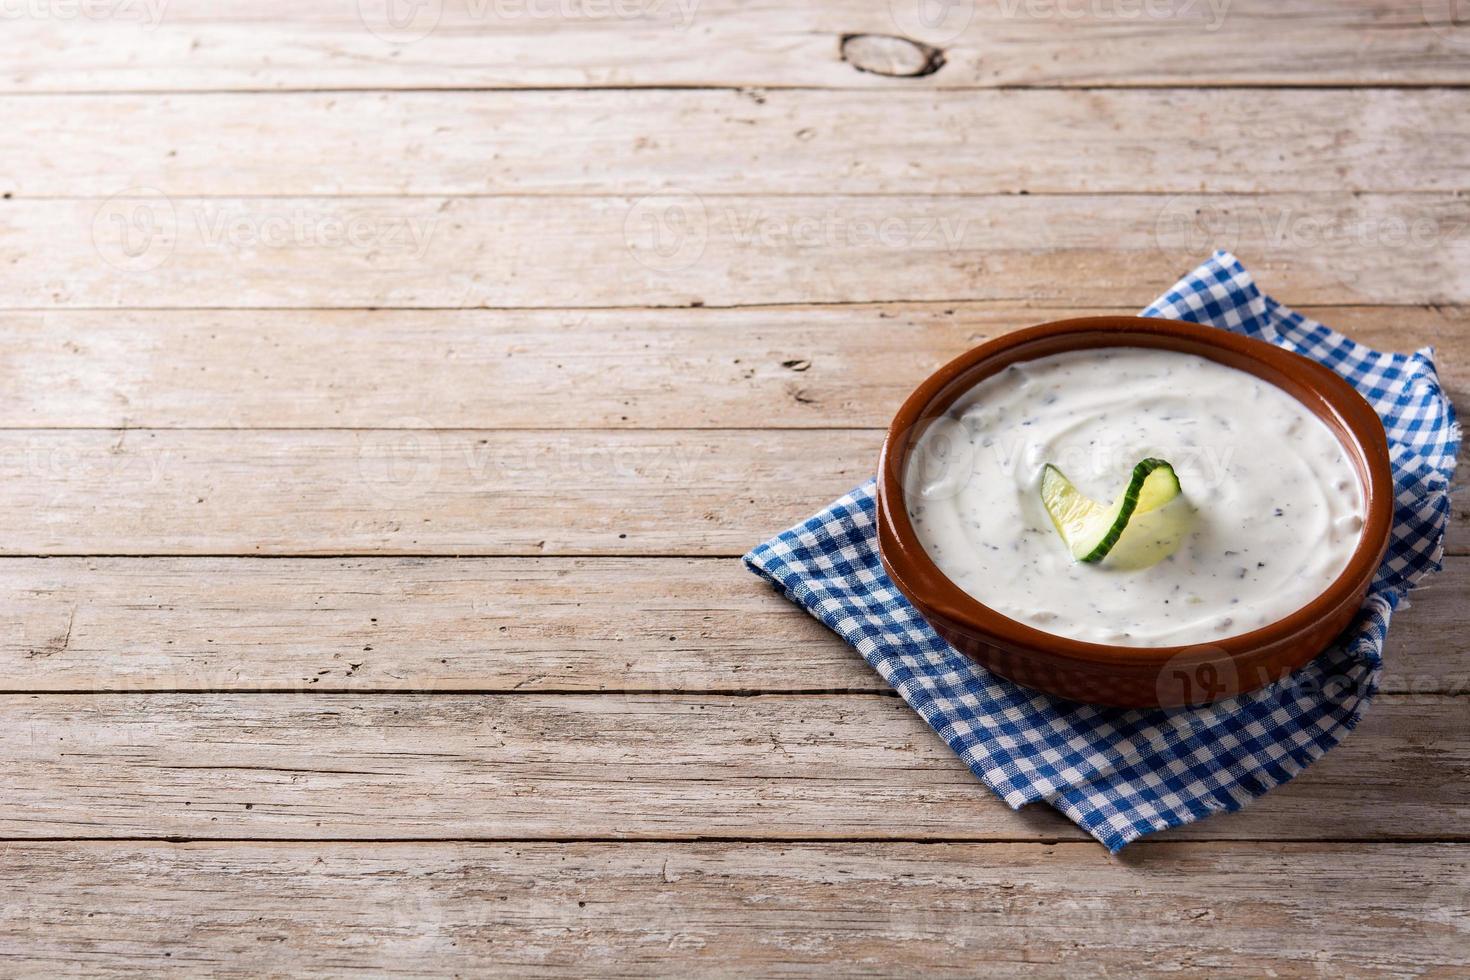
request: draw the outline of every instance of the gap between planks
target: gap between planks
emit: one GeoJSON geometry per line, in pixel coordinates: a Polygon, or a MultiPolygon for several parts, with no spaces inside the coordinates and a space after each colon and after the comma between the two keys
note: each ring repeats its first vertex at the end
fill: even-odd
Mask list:
{"type": "MultiPolygon", "coordinates": [[[[959,297],[906,300],[894,297],[863,300],[756,302],[722,305],[699,302],[673,305],[641,304],[541,307],[531,306],[340,306],[322,305],[257,307],[253,306],[201,305],[189,307],[147,306],[45,306],[4,308],[7,314],[170,314],[191,313],[214,314],[264,313],[273,314],[402,314],[425,313],[475,314],[566,313],[678,313],[801,310],[855,310],[889,306],[941,307],[1010,305],[1018,309],[1049,309],[1069,312],[1071,316],[1114,314],[1137,315],[1140,306],[1055,302],[1042,303],[1034,298],[1002,296],[980,299],[959,297]]],[[[1445,302],[1313,302],[1298,310],[1446,311],[1470,309],[1470,305],[1445,302]]]]}
{"type": "MultiPolygon", "coordinates": [[[[710,845],[791,845],[814,849],[878,843],[920,847],[1029,845],[1049,848],[1072,847],[1089,850],[1097,846],[1092,839],[1067,839],[1035,835],[984,838],[887,836],[880,839],[864,837],[837,837],[784,839],[755,836],[639,837],[500,837],[480,835],[425,838],[382,837],[320,838],[185,837],[115,836],[0,837],[0,847],[26,847],[52,844],[157,846],[160,850],[200,847],[270,846],[323,848],[386,845],[423,846],[430,850],[441,846],[550,845],[580,844],[631,847],[662,845],[674,848],[693,848],[710,845]]],[[[1470,843],[1470,836],[1450,835],[1439,837],[1383,837],[1370,840],[1322,836],[1299,840],[1266,841],[1253,838],[1212,837],[1205,841],[1180,841],[1152,834],[1129,843],[1127,854],[1111,856],[1120,861],[1140,848],[1192,846],[1202,842],[1214,844],[1275,844],[1284,846],[1351,845],[1362,848],[1385,847],[1456,847],[1470,843]]]]}
{"type": "MultiPolygon", "coordinates": [[[[881,98],[913,92],[907,86],[873,90],[853,86],[786,84],[690,84],[518,86],[508,85],[461,86],[399,86],[147,89],[126,87],[89,89],[0,91],[0,99],[69,99],[267,96],[349,96],[480,95],[602,93],[730,93],[750,98],[786,93],[858,94],[881,98]]],[[[1036,84],[951,86],[926,90],[934,94],[1041,93],[1204,92],[1336,93],[1349,92],[1459,92],[1470,88],[1470,81],[1404,81],[1320,83],[1174,83],[1157,81],[1149,82],[1109,84],[1036,84]]]]}

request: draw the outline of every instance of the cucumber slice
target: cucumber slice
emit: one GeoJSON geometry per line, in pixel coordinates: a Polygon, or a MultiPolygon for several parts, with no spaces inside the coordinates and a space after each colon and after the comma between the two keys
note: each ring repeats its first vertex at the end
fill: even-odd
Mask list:
{"type": "Polygon", "coordinates": [[[1040,491],[1042,501],[1058,532],[1075,559],[1085,562],[1100,562],[1116,544],[1133,516],[1158,509],[1180,495],[1180,484],[1171,464],[1161,459],[1147,458],[1135,465],[1126,488],[1112,504],[1102,504],[1083,495],[1055,465],[1045,464],[1040,491]]]}

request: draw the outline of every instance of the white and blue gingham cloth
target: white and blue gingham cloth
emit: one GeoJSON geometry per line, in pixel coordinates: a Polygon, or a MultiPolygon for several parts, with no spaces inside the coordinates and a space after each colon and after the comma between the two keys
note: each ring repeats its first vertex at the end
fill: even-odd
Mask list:
{"type": "Polygon", "coordinates": [[[1451,405],[1440,384],[1430,348],[1405,356],[1364,347],[1262,295],[1235,256],[1219,251],[1143,312],[1148,316],[1194,321],[1258,338],[1312,358],[1341,374],[1377,409],[1388,435],[1397,499],[1390,546],[1357,619],[1333,647],[1291,677],[1263,689],[1206,707],[1165,711],[1116,709],[1062,700],[1024,688],[990,673],[945,643],[892,585],[880,564],[875,537],[873,481],[866,483],[810,519],[751,550],[744,562],[850,643],[981,779],[1012,807],[1046,800],[1114,852],[1142,835],[1239,807],[1290,779],[1338,743],[1356,723],[1377,688],[1383,646],[1392,612],[1419,578],[1439,568],[1450,509],[1449,491],[1460,434],[1451,405]]]}

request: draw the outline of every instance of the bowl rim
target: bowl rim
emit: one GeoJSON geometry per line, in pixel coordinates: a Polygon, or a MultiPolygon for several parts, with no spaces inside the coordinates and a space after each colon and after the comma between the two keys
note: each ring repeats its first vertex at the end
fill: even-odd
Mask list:
{"type": "Polygon", "coordinates": [[[954,358],[921,382],[903,403],[889,427],[880,455],[876,496],[880,526],[885,521],[897,547],[880,548],[880,557],[893,582],[926,616],[937,615],[1015,649],[1044,649],[1049,656],[1091,666],[1156,666],[1191,656],[1244,658],[1311,628],[1369,585],[1388,547],[1395,497],[1386,433],[1376,412],[1356,390],[1332,370],[1304,356],[1269,343],[1215,327],[1162,318],[1126,316],[1092,316],[1053,321],[1004,333],[954,358]],[[966,391],[1008,365],[1068,351],[1106,347],[1142,347],[1192,353],[1244,370],[1282,389],[1328,425],[1353,464],[1363,493],[1365,521],[1357,544],[1340,574],[1317,595],[1295,611],[1254,630],[1219,639],[1161,646],[1122,646],[1080,640],[1041,630],[1011,618],[964,591],[939,569],[914,533],[904,500],[903,472],[916,426],[944,414],[966,391]],[[1072,334],[1082,342],[1029,356],[1013,356],[1020,350],[1072,334]],[[1322,401],[1314,406],[1270,376],[1252,370],[1247,363],[1292,380],[1322,401]],[[1206,350],[1182,350],[1170,341],[1193,344],[1206,350]],[[980,371],[985,364],[1004,358],[992,371],[980,371]]]}

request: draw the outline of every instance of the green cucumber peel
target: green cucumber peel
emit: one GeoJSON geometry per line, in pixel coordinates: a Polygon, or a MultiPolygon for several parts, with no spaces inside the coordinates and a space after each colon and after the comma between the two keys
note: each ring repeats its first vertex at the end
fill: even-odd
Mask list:
{"type": "Polygon", "coordinates": [[[1171,464],[1161,459],[1147,458],[1136,464],[1122,493],[1110,504],[1100,503],[1082,494],[1057,466],[1049,463],[1043,467],[1040,492],[1042,501],[1060,536],[1076,560],[1091,563],[1099,562],[1113,549],[1134,517],[1161,508],[1180,494],[1181,490],[1178,478],[1171,464]]]}

